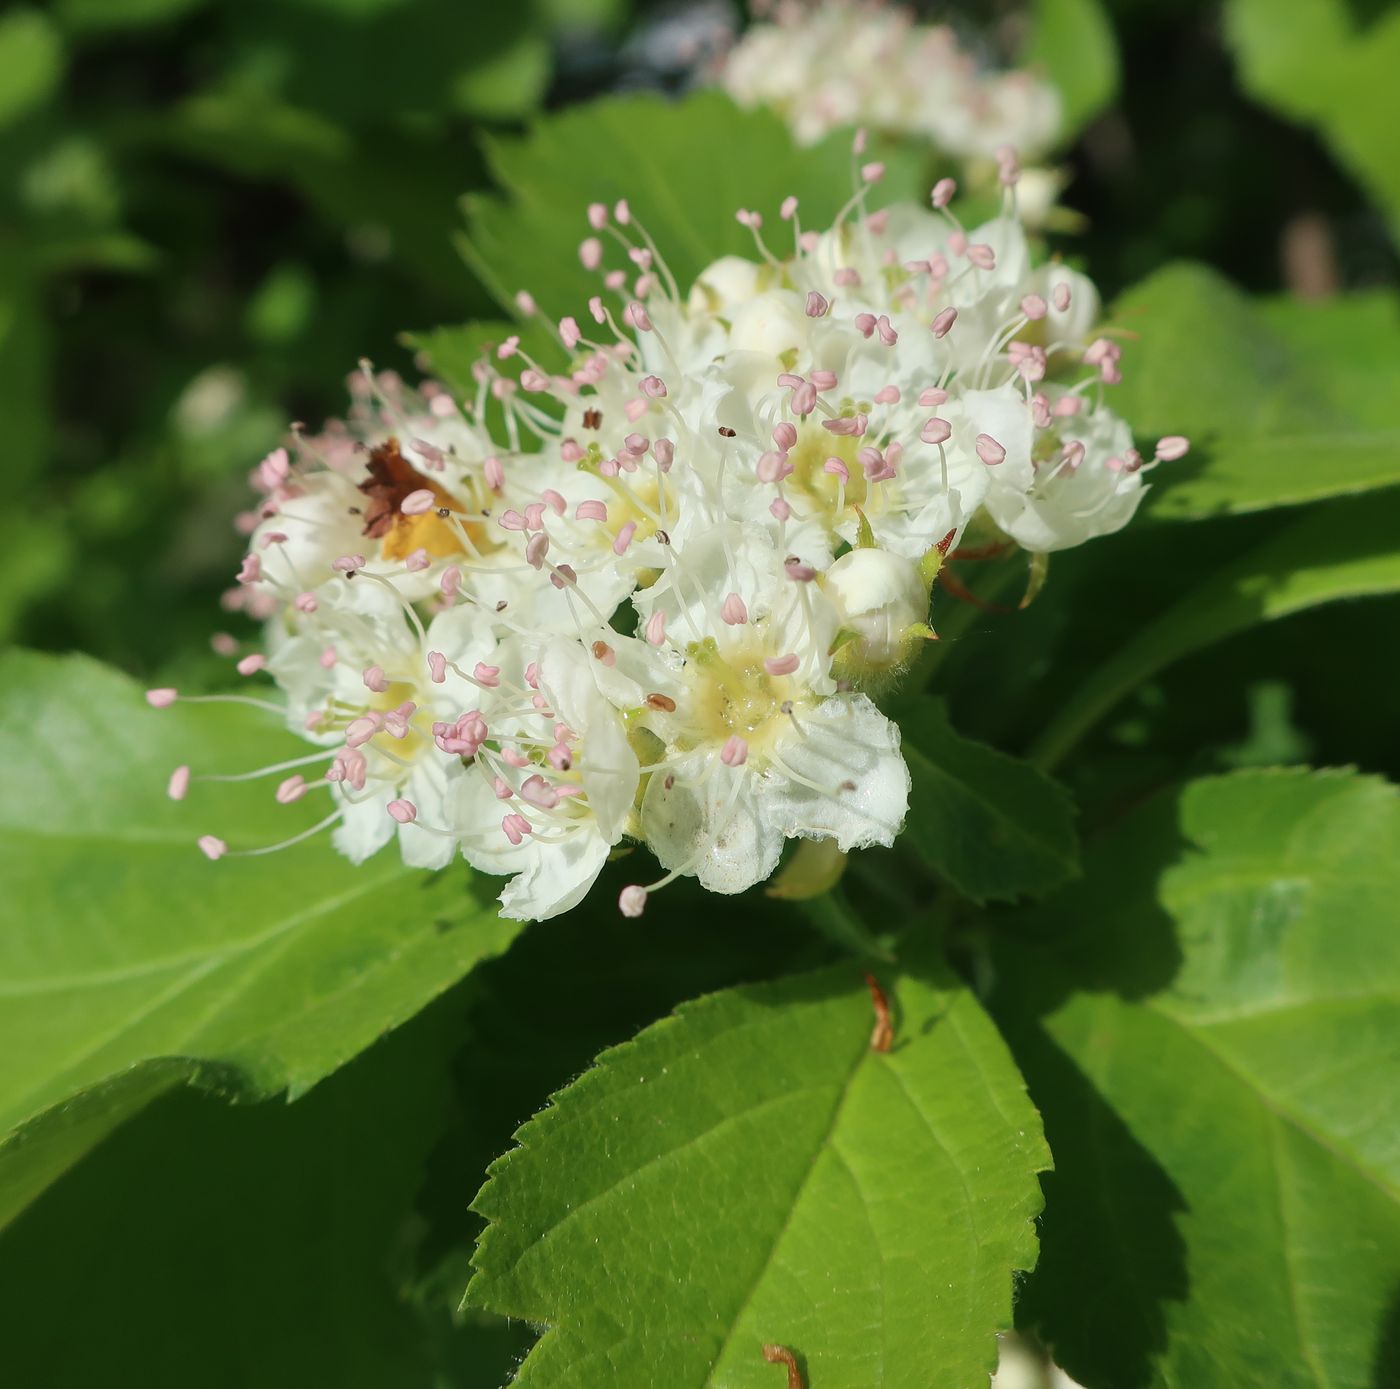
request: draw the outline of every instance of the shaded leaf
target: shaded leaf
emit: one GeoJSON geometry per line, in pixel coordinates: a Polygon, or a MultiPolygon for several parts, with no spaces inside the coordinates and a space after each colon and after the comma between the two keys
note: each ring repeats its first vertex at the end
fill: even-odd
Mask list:
{"type": "Polygon", "coordinates": [[[365,239],[377,257],[392,251],[396,264],[433,289],[448,313],[468,313],[482,297],[454,254],[446,232],[463,178],[472,178],[470,149],[460,161],[445,161],[438,143],[431,139],[339,125],[315,108],[293,105],[256,86],[229,85],[202,91],[182,101],[172,112],[142,127],[149,138],[246,178],[286,181],[315,205],[326,218],[365,239]]]}
{"type": "Polygon", "coordinates": [[[999,952],[1003,985],[993,1004],[1026,1069],[1055,1146],[1057,1172],[1048,1178],[1044,1260],[1018,1307],[1018,1321],[1042,1332],[1070,1373],[1087,1384],[1332,1386],[1392,1383],[1400,1362],[1385,1330],[1400,1277],[1400,1157],[1393,1078],[1400,1061],[1400,942],[1393,905],[1400,894],[1400,796],[1375,777],[1290,770],[1240,773],[1198,782],[1144,809],[1099,846],[1085,880],[1031,917],[1043,947],[999,952]]]}
{"type": "Polygon", "coordinates": [[[104,31],[136,28],[168,22],[207,4],[210,0],[57,0],[56,9],[64,26],[82,37],[104,31]]]}
{"type": "Polygon", "coordinates": [[[906,973],[894,987],[896,1045],[885,1055],[870,1049],[872,1008],[857,968],[845,968],[702,998],[611,1052],[518,1134],[522,1146],[496,1163],[475,1207],[492,1221],[479,1246],[467,1303],[550,1325],[516,1381],[523,1386],[705,1384],[771,1389],[775,1374],[761,1354],[767,1342],[792,1347],[823,1388],[953,1389],[984,1376],[995,1357],[994,1333],[1009,1316],[1012,1271],[1034,1262],[1033,1219],[1040,1203],[1035,1173],[1048,1163],[1035,1114],[997,1036],[971,995],[941,969],[906,973]]]}
{"type": "Polygon", "coordinates": [[[315,822],[318,810],[273,805],[269,782],[195,789],[184,806],[164,799],[164,779],[178,762],[223,772],[244,770],[307,751],[263,713],[224,706],[184,706],[153,712],[128,680],[89,661],[12,653],[1,662],[0,753],[8,772],[0,796],[0,867],[11,908],[0,951],[0,1129],[24,1125],[0,1147],[0,1216],[8,1216],[55,1174],[162,1087],[188,1079],[242,1098],[305,1090],[418,1009],[481,960],[502,950],[519,928],[469,893],[464,871],[428,875],[404,868],[390,851],[357,869],[338,856],[324,836],[269,857],[207,863],[193,846],[200,830],[215,829],[236,846],[269,842],[315,822]]]}
{"type": "MultiPolygon", "coordinates": [[[[511,5],[472,5],[468,12],[455,0],[282,0],[274,5],[221,5],[228,74],[234,83],[318,113],[343,127],[362,128],[382,124],[388,112],[404,112],[433,123],[452,110],[479,117],[506,118],[522,116],[540,101],[551,71],[545,20],[534,0],[511,5]]],[[[455,161],[444,158],[444,174],[455,161]]]]}
{"type": "MultiPolygon", "coordinates": [[[[9,1380],[57,1389],[97,1384],[139,1384],[148,1389],[228,1389],[255,1384],[271,1389],[301,1389],[312,1384],[428,1389],[440,1383],[415,1310],[401,1296],[398,1269],[426,1157],[444,1119],[450,1057],[461,1030],[455,1001],[447,998],[361,1056],[300,1103],[229,1107],[206,1095],[179,1093],[162,1098],[53,1186],[0,1237],[0,1275],[7,1289],[5,1353],[9,1380]],[[83,1302],[83,1335],[71,1335],[72,1307],[83,1302]]],[[[468,1331],[445,1337],[445,1350],[483,1352],[482,1338],[468,1331]]],[[[490,1376],[464,1381],[481,1389],[498,1389],[509,1367],[508,1358],[490,1376]]]]}
{"type": "Polygon", "coordinates": [[[1023,895],[1044,893],[1062,885],[1079,872],[1074,802],[1066,791],[1029,764],[954,732],[941,701],[925,699],[909,707],[902,718],[903,750],[914,781],[906,834],[928,866],[972,900],[1010,900],[1023,895]]]}
{"type": "MultiPolygon", "coordinates": [[[[5,421],[5,475],[13,484],[24,485],[40,472],[48,456],[53,430],[51,395],[53,335],[45,310],[42,281],[22,256],[14,255],[0,269],[0,415],[5,421]]],[[[11,586],[26,588],[35,586],[37,579],[20,577],[9,581],[11,586]]],[[[40,576],[47,567],[41,559],[36,567],[40,576]]]]}
{"type": "MultiPolygon", "coordinates": [[[[551,56],[548,41],[539,34],[517,29],[508,45],[460,74],[451,89],[452,105],[458,109],[478,117],[504,119],[523,116],[537,105],[547,88],[551,72],[551,56]]],[[[508,14],[503,8],[499,13],[508,14]]]]}
{"type": "Polygon", "coordinates": [[[1182,599],[1136,633],[1090,675],[1046,727],[1032,752],[1038,766],[1053,767],[1104,714],[1154,673],[1184,655],[1253,626],[1329,602],[1400,591],[1400,497],[1387,495],[1328,503],[1315,507],[1231,564],[1198,580],[1182,599]]]}

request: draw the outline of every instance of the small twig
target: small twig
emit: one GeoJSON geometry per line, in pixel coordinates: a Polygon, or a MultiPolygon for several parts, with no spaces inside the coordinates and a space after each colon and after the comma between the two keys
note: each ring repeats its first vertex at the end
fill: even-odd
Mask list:
{"type": "Polygon", "coordinates": [[[882,987],[872,974],[866,973],[865,978],[871,994],[876,1019],[870,1040],[870,1049],[883,1053],[890,1051],[894,1037],[894,1031],[888,999],[882,987]]]}
{"type": "Polygon", "coordinates": [[[977,547],[962,547],[952,551],[947,556],[948,561],[974,561],[996,559],[1007,553],[1010,547],[1007,542],[996,542],[977,547]]]}
{"type": "Polygon", "coordinates": [[[939,572],[939,581],[952,598],[971,604],[982,611],[996,613],[1010,613],[1013,609],[1001,604],[982,599],[970,591],[953,572],[946,563],[939,572]]]}
{"type": "Polygon", "coordinates": [[[807,1389],[794,1352],[786,1347],[773,1344],[765,1344],[762,1348],[763,1359],[770,1364],[783,1364],[787,1370],[787,1389],[807,1389]]]}

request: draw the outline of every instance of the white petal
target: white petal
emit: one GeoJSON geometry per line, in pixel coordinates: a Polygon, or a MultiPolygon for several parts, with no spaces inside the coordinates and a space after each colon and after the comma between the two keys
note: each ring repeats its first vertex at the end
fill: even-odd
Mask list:
{"type": "Polygon", "coordinates": [[[804,779],[800,782],[783,776],[781,767],[775,769],[773,791],[765,799],[765,813],[777,821],[788,836],[836,839],[841,850],[893,843],[904,823],[911,782],[901,751],[899,729],[867,697],[858,695],[828,700],[801,719],[804,737],[785,740],[779,753],[782,763],[804,779]]]}
{"type": "Polygon", "coordinates": [[[1024,396],[1011,384],[990,390],[968,390],[939,411],[953,426],[952,443],[969,469],[974,464],[982,468],[992,489],[1007,488],[1023,491],[1030,486],[1034,478],[1031,454],[1033,421],[1024,396]],[[1007,451],[1003,463],[987,466],[976,454],[976,437],[986,433],[1007,451]]]}
{"type": "Polygon", "coordinates": [[[564,913],[583,900],[608,858],[611,846],[590,827],[575,832],[561,843],[537,844],[524,867],[506,886],[500,895],[501,914],[509,919],[542,920],[564,913]]]}
{"type": "MultiPolygon", "coordinates": [[[[596,722],[614,720],[617,710],[633,707],[641,702],[642,692],[630,674],[615,663],[611,667],[596,658],[576,640],[554,638],[541,645],[536,658],[540,688],[562,720],[580,734],[588,734],[596,722]]],[[[617,649],[623,645],[623,638],[611,643],[617,649]]]]}
{"type": "Polygon", "coordinates": [[[298,482],[303,494],[280,504],[279,511],[259,525],[250,542],[250,553],[259,557],[264,578],[294,592],[319,586],[332,577],[332,561],[349,553],[373,553],[365,547],[374,543],[363,538],[363,518],[352,513],[365,499],[353,482],[338,473],[324,472],[311,475],[298,482]],[[287,538],[264,549],[262,542],[268,534],[281,534],[287,538]]]}
{"type": "Polygon", "coordinates": [[[582,740],[578,764],[589,807],[597,823],[600,835],[610,846],[618,841],[635,802],[640,778],[639,762],[619,717],[594,721],[582,740]]]}
{"type": "MultiPolygon", "coordinates": [[[[687,783],[679,773],[668,789],[666,774],[653,773],[643,801],[641,816],[645,841],[665,868],[694,874],[707,890],[725,894],[739,893],[768,877],[777,865],[784,839],[780,829],[762,816],[757,790],[760,778],[749,768],[731,769],[720,766],[702,787],[687,783]]],[[[687,768],[693,775],[704,767],[704,758],[691,758],[687,768]]]]}
{"type": "Polygon", "coordinates": [[[331,834],[335,849],[357,864],[363,862],[387,844],[394,835],[397,825],[386,809],[389,800],[393,798],[391,793],[371,796],[361,801],[352,802],[336,791],[343,809],[342,819],[331,834]]]}
{"type": "Polygon", "coordinates": [[[480,610],[472,604],[462,603],[443,610],[433,617],[426,630],[428,649],[441,651],[448,659],[470,672],[478,662],[491,663],[489,659],[497,644],[489,623],[483,620],[480,610]]]}
{"type": "Polygon", "coordinates": [[[410,776],[403,793],[417,808],[419,823],[409,823],[398,826],[399,845],[404,863],[411,867],[438,869],[445,867],[452,861],[459,849],[458,841],[443,834],[430,833],[422,824],[444,829],[446,818],[446,794],[450,770],[462,775],[462,770],[434,757],[430,760],[425,752],[423,759],[410,776]]]}

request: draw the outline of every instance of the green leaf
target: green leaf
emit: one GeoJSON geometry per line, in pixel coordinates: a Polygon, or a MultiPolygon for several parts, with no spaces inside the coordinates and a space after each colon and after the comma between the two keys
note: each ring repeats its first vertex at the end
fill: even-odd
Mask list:
{"type": "MultiPolygon", "coordinates": [[[[797,149],[781,119],[769,110],[740,111],[724,94],[709,90],[675,102],[648,93],[605,99],[539,118],[524,137],[490,137],[484,142],[487,161],[504,197],[467,196],[468,229],[460,247],[472,268],[506,308],[524,287],[551,316],[580,312],[598,286],[598,276],[581,268],[577,247],[590,232],[584,215],[588,203],[627,199],[635,216],[645,225],[684,292],[703,267],[727,253],[756,257],[752,234],[734,220],[737,208],[752,207],[767,217],[766,233],[780,246],[790,245],[791,227],[777,219],[778,206],[787,194],[798,196],[803,226],[820,227],[827,224],[852,191],[848,134],[811,149],[797,149]]],[[[881,202],[914,193],[914,160],[891,161],[879,190],[881,202]]]]}
{"type": "Polygon", "coordinates": [[[1400,354],[1400,304],[1393,295],[1380,293],[1312,304],[1280,303],[1261,307],[1212,270],[1186,263],[1168,266],[1124,294],[1114,307],[1113,321],[1130,335],[1124,343],[1124,382],[1113,390],[1112,403],[1143,440],[1178,433],[1191,437],[1193,454],[1156,472],[1148,515],[1163,519],[1189,519],[1290,505],[1400,484],[1400,401],[1383,383],[1385,365],[1400,354]]]}
{"type": "Polygon", "coordinates": [[[522,117],[538,104],[548,85],[552,67],[549,43],[541,34],[524,31],[515,33],[509,45],[461,73],[451,88],[452,105],[464,113],[481,118],[507,119],[522,117]]]}
{"type": "Polygon", "coordinates": [[[1400,592],[1400,496],[1389,494],[1316,506],[1222,570],[1215,571],[1196,583],[1179,602],[1142,627],[1087,679],[1046,727],[1033,749],[1032,760],[1043,768],[1053,768],[1090,728],[1132,690],[1173,661],[1259,623],[1275,620],[1331,601],[1400,592]]]}
{"type": "Polygon", "coordinates": [[[1121,76],[1115,34],[1099,0],[1036,0],[1031,7],[1031,31],[1022,55],[1023,65],[1042,68],[1060,93],[1064,109],[1062,139],[1066,142],[1114,100],[1121,76]]]}
{"type": "Polygon", "coordinates": [[[973,901],[1006,900],[1056,889],[1078,873],[1078,843],[1074,824],[1075,808],[1070,794],[1029,764],[954,732],[941,701],[924,699],[911,706],[902,720],[903,750],[914,781],[906,834],[927,865],[973,901]]]}
{"type": "Polygon", "coordinates": [[[465,324],[446,326],[406,334],[403,341],[420,354],[423,367],[456,392],[473,399],[479,389],[471,371],[488,348],[493,348],[518,329],[502,320],[476,320],[465,324]]]}
{"type": "Polygon", "coordinates": [[[62,41],[51,20],[38,10],[23,5],[0,17],[0,129],[45,102],[56,88],[63,73],[64,57],[62,41]]]}
{"type": "MultiPolygon", "coordinates": [[[[456,993],[367,1051],[296,1105],[225,1106],[211,1096],[185,1092],[165,1096],[51,1188],[0,1237],[0,1276],[6,1287],[6,1380],[56,1389],[102,1384],[142,1385],[144,1389],[304,1388],[316,1384],[346,1389],[427,1389],[439,1383],[415,1309],[403,1299],[398,1269],[424,1166],[443,1122],[452,1054],[462,1029],[456,993]],[[81,1297],[83,1335],[70,1334],[74,1302],[81,1297]],[[102,1288],[101,1297],[82,1297],[82,1286],[102,1288]]],[[[485,1351],[480,1338],[467,1331],[448,1337],[448,1349],[485,1351]]],[[[509,1361],[470,1384],[497,1389],[507,1374],[509,1361]]]]}
{"type": "MultiPolygon", "coordinates": [[[[498,319],[479,319],[464,324],[447,326],[402,335],[401,341],[415,351],[417,364],[462,397],[475,400],[481,390],[472,373],[474,365],[512,333],[519,337],[523,350],[535,360],[547,362],[559,352],[559,344],[536,318],[516,326],[498,319]]],[[[492,438],[509,439],[516,426],[507,418],[500,402],[488,395],[483,403],[483,421],[492,438]]],[[[522,441],[526,450],[534,445],[533,437],[527,433],[522,441]]]]}
{"type": "Polygon", "coordinates": [[[32,604],[45,597],[71,578],[71,566],[76,547],[71,525],[51,514],[24,515],[14,514],[0,518],[0,552],[5,558],[0,564],[0,645],[10,642],[32,604]]]}
{"type": "Polygon", "coordinates": [[[1046,947],[1000,951],[1003,986],[993,1002],[1030,1080],[1056,1154],[1056,1172],[1048,1178],[1043,1261],[1018,1305],[1018,1323],[1037,1329],[1075,1379],[1106,1386],[1264,1385],[1303,1389],[1394,1383],[1397,1346],[1385,1337],[1400,1276],[1400,1166],[1394,1079],[1400,1060],[1400,942],[1394,906],[1400,891],[1400,796],[1381,780],[1352,774],[1270,770],[1200,781],[1147,807],[1103,841],[1084,880],[1032,918],[1046,947]]]}
{"type": "Polygon", "coordinates": [[[996,1033],[971,995],[942,969],[903,974],[894,990],[895,1042],[888,1054],[871,1050],[872,1003],[856,969],[849,967],[704,997],[610,1052],[516,1135],[523,1146],[499,1160],[474,1207],[493,1222],[479,1245],[467,1303],[550,1326],[520,1373],[517,1384],[652,1389],[662,1383],[773,1389],[776,1371],[762,1357],[765,1343],[794,1349],[821,1389],[954,1389],[984,1377],[995,1356],[993,1333],[1007,1322],[1013,1270],[1034,1262],[1039,1172],[1049,1163],[1035,1114],[996,1033]]]}
{"type": "MultiPolygon", "coordinates": [[[[490,118],[520,118],[537,105],[551,76],[549,40],[535,0],[509,5],[474,5],[466,16],[460,0],[287,0],[273,5],[220,5],[227,76],[234,85],[317,112],[335,124],[358,129],[390,123],[403,114],[428,122],[439,157],[446,132],[440,118],[451,112],[490,118]]],[[[444,173],[460,163],[446,159],[444,173]]]]}
{"type": "Polygon", "coordinates": [[[1302,364],[1315,390],[1344,416],[1376,431],[1395,430],[1400,417],[1389,394],[1393,382],[1392,359],[1400,350],[1400,300],[1392,289],[1373,289],[1320,300],[1302,300],[1288,296],[1253,301],[1264,322],[1302,364]]]}
{"type": "Polygon", "coordinates": [[[1239,62],[1243,85],[1257,100],[1315,129],[1385,210],[1395,234],[1400,234],[1400,166],[1393,156],[1394,131],[1400,124],[1400,94],[1393,79],[1400,62],[1400,13],[1391,8],[1364,25],[1356,14],[1357,6],[1344,0],[1290,0],[1286,20],[1272,0],[1230,0],[1225,9],[1226,34],[1239,62]]]}
{"type": "Polygon", "coordinates": [[[317,288],[313,273],[301,262],[283,262],[272,267],[244,308],[244,326],[249,336],[260,345],[289,342],[305,332],[315,312],[317,288]]]}
{"type": "MultiPolygon", "coordinates": [[[[798,897],[805,915],[816,931],[844,952],[866,959],[890,961],[895,958],[888,947],[872,932],[852,906],[840,884],[840,877],[845,867],[845,856],[838,853],[837,876],[820,893],[799,897],[802,888],[792,892],[790,883],[782,882],[792,871],[792,860],[780,872],[765,893],[771,898],[798,897]]],[[[795,856],[807,852],[822,853],[821,849],[807,850],[807,845],[824,845],[829,841],[800,841],[795,856]]]]}
{"type": "Polygon", "coordinates": [[[185,1079],[243,1099],[287,1090],[297,1096],[417,1010],[482,959],[500,952],[519,928],[469,893],[464,874],[408,871],[390,851],[357,869],[338,856],[324,837],[267,857],[207,863],[193,846],[200,830],[216,830],[236,846],[265,843],[314,823],[320,811],[272,804],[268,782],[196,788],[183,806],[162,796],[168,771],[180,762],[219,772],[241,771],[307,751],[259,712],[216,704],[150,711],[130,681],[87,660],[11,653],[0,662],[0,758],[7,771],[0,797],[0,869],[11,908],[0,946],[0,1130],[22,1125],[0,1148],[0,1219],[7,1218],[58,1172],[159,1090],[185,1079]]]}
{"type": "MultiPolygon", "coordinates": [[[[566,915],[530,925],[501,957],[482,963],[451,996],[461,1002],[466,1038],[453,1072],[457,1114],[433,1159],[430,1179],[419,1197],[418,1208],[432,1223],[432,1238],[422,1255],[446,1308],[458,1304],[469,1271],[465,1266],[484,1222],[468,1209],[463,1192],[510,1144],[523,1116],[542,1107],[550,1095],[584,1072],[599,1051],[624,1041],[694,995],[828,963],[833,955],[794,907],[752,896],[733,902],[733,909],[716,914],[712,897],[693,879],[681,879],[668,889],[666,928],[659,933],[643,919],[624,918],[616,909],[616,892],[597,891],[566,915]]],[[[608,873],[626,873],[621,862],[608,873]]]]}

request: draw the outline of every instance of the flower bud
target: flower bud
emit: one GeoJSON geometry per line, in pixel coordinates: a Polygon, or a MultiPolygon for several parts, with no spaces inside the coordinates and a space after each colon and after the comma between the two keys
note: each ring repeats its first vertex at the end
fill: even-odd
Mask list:
{"type": "Polygon", "coordinates": [[[714,313],[728,318],[739,307],[761,292],[764,268],[750,260],[735,256],[726,256],[713,263],[699,275],[689,296],[688,307],[691,314],[714,313]]]}
{"type": "Polygon", "coordinates": [[[914,562],[884,550],[865,548],[852,550],[835,561],[823,577],[822,586],[840,615],[841,643],[833,658],[836,676],[859,684],[895,674],[908,664],[919,643],[929,635],[926,623],[930,595],[914,562]]]}

